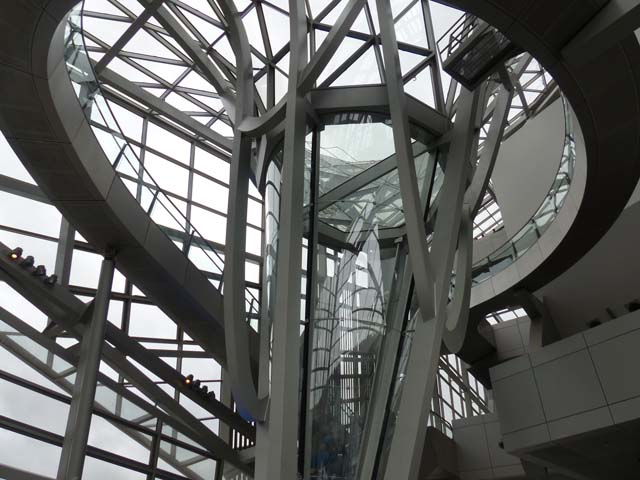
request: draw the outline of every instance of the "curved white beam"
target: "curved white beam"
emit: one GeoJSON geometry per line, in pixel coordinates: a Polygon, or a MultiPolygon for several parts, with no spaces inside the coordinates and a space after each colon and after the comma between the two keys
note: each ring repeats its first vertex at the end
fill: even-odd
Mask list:
{"type": "Polygon", "coordinates": [[[257,480],[295,479],[297,474],[299,413],[298,408],[300,368],[300,286],[302,270],[301,256],[303,233],[303,191],[305,162],[301,161],[305,156],[306,116],[306,101],[297,88],[303,71],[307,63],[307,22],[304,0],[289,0],[290,34],[291,44],[288,91],[286,97],[286,115],[280,198],[280,219],[278,237],[278,252],[276,264],[276,291],[278,295],[274,298],[271,314],[273,342],[272,349],[270,402],[267,420],[264,425],[258,425],[258,444],[263,444],[256,457],[257,480]]]}
{"type": "MultiPolygon", "coordinates": [[[[256,420],[263,421],[266,410],[266,399],[259,398],[252,369],[249,344],[250,328],[247,321],[245,288],[246,232],[248,201],[248,189],[252,174],[251,167],[252,141],[251,137],[240,132],[236,132],[233,143],[228,196],[228,211],[226,237],[224,279],[224,315],[228,381],[230,382],[234,397],[241,410],[248,411],[256,420]]],[[[229,40],[236,57],[237,78],[236,83],[236,104],[234,124],[239,125],[252,114],[254,106],[254,92],[251,50],[246,31],[233,1],[223,0],[218,3],[227,22],[229,30],[229,40]]]]}

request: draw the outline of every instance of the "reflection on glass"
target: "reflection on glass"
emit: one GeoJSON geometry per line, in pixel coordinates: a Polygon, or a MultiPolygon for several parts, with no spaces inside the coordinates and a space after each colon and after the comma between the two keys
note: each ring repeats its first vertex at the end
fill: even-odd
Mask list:
{"type": "MultiPolygon", "coordinates": [[[[306,246],[310,240],[313,216],[317,213],[318,241],[311,250],[314,273],[313,283],[308,286],[304,265],[301,277],[301,334],[309,327],[309,362],[302,374],[308,383],[307,388],[305,455],[311,478],[355,479],[362,452],[362,440],[381,349],[387,331],[387,317],[401,290],[391,288],[396,270],[396,256],[388,254],[389,240],[382,235],[386,228],[402,226],[404,219],[391,125],[388,116],[359,112],[324,115],[321,129],[307,135],[305,161],[303,266],[307,260],[306,246]],[[312,203],[312,178],[319,199],[312,203]],[[306,313],[307,294],[313,295],[306,313]],[[314,152],[313,135],[318,148],[314,152]],[[334,227],[327,232],[325,226],[334,227]]],[[[265,192],[265,248],[264,252],[265,306],[263,313],[271,317],[274,300],[281,292],[276,291],[276,268],[280,214],[280,192],[282,153],[281,147],[273,154],[267,173],[265,192]]],[[[412,125],[411,129],[413,156],[422,204],[426,206],[428,193],[435,199],[444,174],[427,147],[431,139],[428,133],[412,125]],[[437,189],[429,189],[433,180],[437,189]]]]}
{"type": "Polygon", "coordinates": [[[317,297],[313,319],[312,359],[310,367],[310,396],[309,413],[312,417],[312,478],[323,478],[324,474],[338,478],[354,478],[367,409],[372,391],[376,362],[385,330],[386,297],[385,278],[389,278],[385,269],[394,267],[392,262],[382,260],[377,235],[377,226],[363,233],[361,226],[365,223],[363,219],[353,225],[352,237],[359,247],[351,251],[335,251],[319,245],[317,255],[318,265],[331,265],[330,272],[318,272],[317,285],[317,297]]]}
{"type": "Polygon", "coordinates": [[[383,479],[394,433],[404,384],[409,356],[411,350],[417,316],[415,310],[411,309],[408,313],[408,319],[403,333],[400,351],[400,355],[397,361],[397,372],[393,384],[393,390],[385,427],[383,435],[378,468],[378,479],[383,479]]]}
{"type": "MultiPolygon", "coordinates": [[[[396,266],[395,257],[385,253],[383,232],[385,228],[401,226],[404,221],[391,127],[388,117],[366,113],[341,113],[322,117],[325,124],[318,133],[319,149],[316,159],[318,170],[318,223],[324,222],[340,232],[338,241],[329,234],[321,235],[314,252],[315,279],[312,288],[314,298],[309,312],[310,340],[310,362],[308,367],[307,442],[307,462],[311,479],[355,479],[362,453],[362,443],[382,345],[387,331],[387,316],[399,290],[391,288],[396,266]]],[[[412,127],[414,163],[424,205],[434,170],[434,157],[427,151],[428,135],[419,129],[412,127]]],[[[307,166],[312,163],[308,155],[307,166]]]]}
{"type": "MultiPolygon", "coordinates": [[[[264,237],[265,241],[264,250],[264,304],[261,312],[262,318],[269,329],[274,322],[274,307],[277,296],[283,293],[276,291],[277,281],[277,264],[280,253],[291,256],[294,252],[280,252],[279,248],[281,199],[283,148],[282,144],[274,153],[267,171],[264,195],[265,228],[264,237]]],[[[311,146],[313,133],[309,133],[306,139],[307,147],[305,151],[304,166],[303,199],[305,210],[304,216],[301,220],[303,224],[303,238],[300,252],[301,256],[300,289],[300,320],[301,346],[303,343],[302,336],[305,326],[307,283],[308,243],[310,225],[308,215],[310,196],[311,163],[311,146]]],[[[284,222],[296,220],[283,219],[284,222]]],[[[270,332],[262,333],[270,336],[270,332]]]]}
{"type": "MultiPolygon", "coordinates": [[[[376,225],[380,228],[397,227],[404,224],[404,220],[391,123],[388,117],[378,114],[353,112],[327,115],[323,118],[325,124],[320,136],[320,166],[318,186],[320,210],[318,217],[321,221],[343,232],[348,232],[355,222],[368,219],[364,229],[376,225]],[[358,181],[365,176],[369,177],[366,182],[358,181]],[[371,210],[365,215],[365,209],[371,210]]],[[[420,194],[424,203],[431,177],[430,156],[427,147],[430,136],[418,127],[411,126],[413,155],[420,194]]],[[[442,181],[438,178],[434,185],[439,186],[442,181]]],[[[436,174],[440,178],[442,173],[439,168],[436,174]]]]}

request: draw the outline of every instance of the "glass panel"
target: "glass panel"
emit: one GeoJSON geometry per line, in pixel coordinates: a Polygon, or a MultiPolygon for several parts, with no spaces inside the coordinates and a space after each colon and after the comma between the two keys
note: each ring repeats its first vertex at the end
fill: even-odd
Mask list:
{"type": "MultiPolygon", "coordinates": [[[[306,420],[310,453],[306,460],[311,468],[313,478],[354,478],[361,453],[361,438],[364,430],[381,347],[387,331],[386,318],[393,300],[389,298],[396,265],[394,255],[389,255],[380,239],[380,229],[404,224],[391,125],[387,116],[353,111],[325,116],[323,128],[317,134],[319,148],[316,185],[321,205],[323,195],[340,195],[332,191],[340,187],[342,196],[327,201],[317,216],[342,232],[338,239],[323,231],[320,242],[312,249],[315,274],[310,290],[315,296],[309,308],[310,346],[310,363],[308,367],[308,396],[306,420]],[[362,181],[357,177],[364,173],[369,175],[362,181]],[[348,182],[356,185],[350,192],[348,182]],[[377,168],[373,174],[367,170],[377,168]]],[[[275,269],[278,237],[280,174],[282,149],[274,154],[268,170],[265,194],[265,285],[269,308],[275,295],[275,269]]],[[[434,170],[435,157],[428,152],[429,134],[412,126],[413,153],[419,189],[425,204],[434,170]]],[[[304,192],[305,204],[309,206],[312,163],[312,142],[308,135],[304,192]]],[[[301,290],[301,314],[306,303],[306,279],[303,271],[301,290]]]]}
{"type": "MultiPolygon", "coordinates": [[[[85,48],[80,19],[76,13],[69,17],[65,40],[65,56],[68,72],[86,116],[93,122],[94,132],[110,162],[123,179],[144,210],[148,212],[156,222],[176,229],[190,239],[190,244],[202,249],[199,260],[209,265],[200,268],[219,274],[223,268],[223,260],[208,242],[224,243],[226,221],[224,217],[194,207],[191,216],[193,223],[186,219],[186,204],[168,195],[167,191],[183,197],[188,196],[189,172],[186,167],[191,159],[192,144],[152,122],[148,124],[146,136],[145,166],[138,155],[139,147],[133,147],[125,140],[110,103],[105,100],[85,48]],[[195,224],[205,232],[200,233],[195,224]],[[131,180],[139,182],[137,187],[131,180]]],[[[195,148],[195,167],[216,177],[219,173],[224,177],[228,176],[228,166],[200,148],[195,148]]],[[[148,41],[160,45],[157,41],[147,38],[149,34],[141,30],[126,46],[148,48],[148,41]]],[[[119,115],[128,126],[138,119],[119,115]]],[[[185,69],[179,66],[179,71],[172,74],[174,78],[185,69]]],[[[168,59],[172,56],[166,48],[162,47],[168,59]]],[[[139,128],[134,127],[134,136],[138,136],[139,128]]],[[[142,64],[155,62],[137,60],[142,64]]],[[[161,74],[166,80],[172,76],[161,74]]],[[[222,288],[218,281],[215,288],[222,288]]]]}
{"type": "Polygon", "coordinates": [[[87,456],[85,460],[83,472],[83,478],[110,478],[122,480],[142,480],[147,478],[148,475],[119,466],[112,463],[100,460],[87,456]]]}
{"type": "MultiPolygon", "coordinates": [[[[0,463],[22,470],[45,476],[52,478],[56,476],[57,469],[61,448],[54,445],[36,440],[30,437],[0,428],[0,459],[0,463]]],[[[89,478],[116,478],[114,477],[86,477],[89,478]]]]}
{"type": "MultiPolygon", "coordinates": [[[[380,354],[387,330],[387,316],[396,297],[390,298],[391,287],[396,267],[395,255],[389,255],[380,239],[380,229],[404,224],[397,170],[390,161],[388,173],[379,176],[319,212],[319,218],[344,232],[340,247],[330,238],[321,237],[315,251],[315,275],[313,290],[316,296],[311,309],[311,357],[309,368],[309,395],[307,428],[309,428],[311,478],[355,479],[362,451],[362,442],[380,354]]],[[[319,183],[328,182],[347,184],[364,164],[368,168],[394,155],[392,137],[382,150],[376,148],[358,135],[344,145],[340,163],[324,155],[325,137],[328,126],[320,134],[319,183]]],[[[388,119],[359,113],[330,116],[326,120],[337,120],[329,137],[332,143],[341,135],[355,135],[360,126],[367,135],[387,135],[391,130],[388,119]]],[[[427,135],[414,128],[413,150],[420,191],[425,202],[434,160],[427,152],[427,135]]]]}
{"type": "Polygon", "coordinates": [[[490,270],[493,275],[501,271],[512,263],[515,259],[515,253],[512,245],[509,243],[499,250],[493,254],[489,256],[489,266],[490,270]]]}
{"type": "Polygon", "coordinates": [[[516,253],[518,257],[524,254],[532,245],[536,243],[538,239],[538,234],[535,225],[529,222],[517,235],[513,240],[513,245],[515,249],[516,253]]]}
{"type": "Polygon", "coordinates": [[[56,208],[52,206],[15,195],[0,191],[0,205],[11,205],[11,208],[4,208],[0,209],[0,225],[10,225],[15,228],[50,236],[56,238],[58,237],[60,230],[60,214],[56,208]]]}
{"type": "MultiPolygon", "coordinates": [[[[349,231],[355,221],[364,224],[359,228],[366,229],[375,224],[380,228],[401,226],[404,222],[398,175],[395,160],[395,150],[393,140],[393,133],[389,119],[382,115],[354,112],[328,115],[323,118],[326,124],[320,136],[320,156],[319,189],[321,209],[319,217],[322,221],[343,232],[349,231]],[[323,195],[330,193],[335,196],[334,188],[341,186],[342,198],[335,198],[330,195],[331,201],[330,205],[323,204],[323,195]],[[357,175],[369,174],[372,178],[363,185],[357,175]],[[354,188],[350,190],[347,182],[353,182],[354,188]]],[[[427,146],[430,136],[418,127],[411,127],[413,142],[412,146],[419,189],[424,203],[430,180],[432,156],[428,153],[427,146]]]]}
{"type": "Polygon", "coordinates": [[[343,113],[330,116],[324,119],[327,124],[322,132],[321,139],[321,168],[319,184],[319,194],[321,195],[341,184],[355,175],[362,172],[376,163],[394,154],[393,132],[389,120],[364,113],[343,113]]]}
{"type": "Polygon", "coordinates": [[[60,435],[64,435],[69,409],[69,405],[33,391],[4,380],[0,380],[0,391],[4,400],[0,402],[0,415],[5,416],[16,421],[38,426],[40,428],[54,433],[60,435]]]}
{"type": "Polygon", "coordinates": [[[93,414],[91,421],[88,443],[91,446],[102,449],[127,458],[146,464],[149,459],[150,453],[148,448],[151,444],[151,437],[136,430],[129,429],[121,425],[117,427],[101,417],[93,414]]]}
{"type": "Polygon", "coordinates": [[[360,246],[352,250],[331,250],[319,244],[317,255],[318,265],[324,265],[331,259],[335,265],[331,276],[318,271],[317,292],[313,318],[312,358],[310,368],[310,391],[309,414],[311,418],[312,478],[321,478],[325,475],[348,479],[354,478],[360,454],[360,446],[369,402],[372,392],[376,364],[385,331],[388,286],[385,281],[389,278],[388,269],[394,267],[393,260],[383,260],[377,236],[377,225],[363,232],[361,222],[355,221],[350,233],[360,246]]]}
{"type": "MultiPolygon", "coordinates": [[[[321,220],[342,231],[347,231],[351,223],[358,218],[368,218],[362,214],[368,206],[375,205],[368,220],[362,220],[368,222],[374,221],[381,227],[396,227],[404,224],[404,217],[397,168],[393,171],[371,182],[352,194],[322,210],[318,216],[321,220]]],[[[424,188],[428,180],[428,162],[429,156],[426,152],[416,156],[415,161],[420,193],[423,200],[428,189],[424,188]]]]}
{"type": "Polygon", "coordinates": [[[411,350],[414,333],[414,328],[417,316],[415,312],[411,312],[404,332],[403,333],[400,356],[397,362],[397,373],[394,382],[393,391],[383,436],[381,440],[382,444],[381,453],[378,470],[378,478],[382,478],[385,471],[392,440],[395,429],[400,402],[404,384],[409,356],[411,350]]]}

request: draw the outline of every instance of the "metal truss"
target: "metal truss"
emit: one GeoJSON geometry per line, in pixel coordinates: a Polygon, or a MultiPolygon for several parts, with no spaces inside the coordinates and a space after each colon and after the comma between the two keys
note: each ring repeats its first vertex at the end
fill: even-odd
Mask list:
{"type": "MultiPolygon", "coordinates": [[[[228,423],[251,438],[253,435],[251,429],[238,415],[230,411],[217,400],[204,400],[185,386],[181,375],[142,346],[111,324],[107,324],[105,338],[112,346],[103,346],[103,357],[110,365],[173,417],[180,420],[177,424],[170,419],[167,423],[195,440],[219,459],[226,459],[240,468],[247,468],[244,463],[230,447],[204,426],[188,411],[152,381],[137,367],[126,358],[130,358],[189,397],[203,408],[210,410],[214,416],[228,423]]],[[[1,244],[2,254],[0,260],[0,274],[5,281],[22,293],[72,335],[82,339],[85,333],[86,314],[91,315],[93,311],[93,304],[85,305],[63,287],[45,285],[29,271],[9,259],[7,253],[11,249],[1,244]]],[[[63,354],[61,348],[55,342],[49,341],[46,348],[57,348],[56,352],[63,355],[64,359],[72,364],[79,362],[76,356],[69,357],[69,353],[63,354]]],[[[31,331],[33,338],[43,341],[44,335],[31,331]]],[[[108,385],[115,384],[102,376],[99,381],[108,385]]],[[[15,323],[19,321],[5,311],[5,316],[15,323]]],[[[117,391],[122,392],[121,386],[117,391]]]]}
{"type": "MultiPolygon", "coordinates": [[[[301,336],[300,284],[306,260],[308,285],[315,285],[317,264],[298,255],[305,236],[315,250],[319,238],[348,249],[364,242],[319,219],[319,212],[336,205],[392,172],[398,172],[398,191],[385,200],[393,227],[380,234],[387,254],[409,259],[394,287],[402,298],[391,318],[397,330],[384,347],[372,405],[373,417],[366,425],[365,452],[358,467],[363,479],[377,471],[385,478],[416,478],[430,414],[428,407],[435,389],[442,341],[454,353],[459,349],[467,326],[473,239],[499,227],[499,219],[489,226],[476,215],[487,211],[497,220],[489,182],[501,141],[513,133],[558,93],[549,75],[526,53],[508,61],[500,75],[470,93],[450,79],[447,92],[436,48],[436,36],[428,0],[271,1],[193,0],[104,0],[97,9],[87,0],[69,28],[82,35],[87,58],[105,105],[93,100],[94,91],[79,90],[96,135],[108,134],[129,146],[143,169],[119,175],[132,186],[141,204],[145,187],[156,192],[148,210],[150,214],[159,191],[183,207],[188,227],[183,231],[168,223],[162,228],[188,256],[194,243],[225,257],[223,272],[201,267],[224,293],[225,341],[228,364],[224,376],[239,415],[229,402],[205,401],[184,386],[182,376],[137,341],[112,325],[106,325],[103,359],[156,404],[152,405],[126,395],[126,390],[94,370],[99,382],[146,410],[137,427],[154,417],[202,445],[200,456],[219,459],[245,473],[272,480],[309,473],[309,450],[299,453],[298,440],[310,426],[299,409],[299,385],[307,385],[305,358],[310,326],[301,336]],[[304,205],[305,157],[309,152],[318,163],[322,154],[317,143],[328,114],[355,111],[384,115],[391,123],[395,150],[391,156],[345,176],[344,181],[304,205]],[[281,173],[276,296],[267,313],[262,290],[264,271],[257,280],[247,280],[247,264],[264,267],[260,252],[247,253],[248,230],[263,236],[265,228],[249,218],[249,204],[264,205],[253,184],[264,190],[267,168],[279,147],[281,173]],[[388,409],[407,312],[412,284],[416,302],[412,306],[414,345],[408,356],[405,385],[395,421],[402,433],[390,437],[389,460],[383,465],[377,457],[387,423],[380,421],[388,409]],[[244,456],[224,439],[207,429],[177,400],[183,394],[256,447],[244,456]],[[413,129],[417,124],[430,137],[422,153],[433,155],[426,198],[421,193],[416,171],[413,129]],[[187,170],[188,185],[178,193],[173,178],[154,180],[144,171],[156,158],[187,170]],[[151,140],[150,130],[156,129],[190,144],[188,158],[178,159],[151,140]],[[225,241],[192,234],[196,228],[205,232],[206,221],[196,222],[195,210],[224,218],[225,241]],[[194,199],[194,177],[225,188],[209,205],[194,199]],[[196,151],[227,166],[226,178],[197,164],[196,151]],[[249,354],[256,321],[261,338],[260,365],[255,364],[249,354]],[[173,397],[155,385],[128,357],[175,389],[173,397]],[[96,120],[90,109],[111,109],[118,125],[96,120]],[[436,193],[433,186],[437,168],[442,169],[443,185],[436,193]],[[402,235],[407,239],[402,252],[394,240],[402,235]],[[449,292],[452,274],[456,286],[449,292]],[[306,452],[306,463],[297,461],[306,452]]],[[[67,234],[60,243],[56,268],[64,290],[59,297],[27,283],[7,265],[2,274],[29,298],[48,310],[51,337],[64,333],[82,340],[88,333],[84,322],[92,312],[67,289],[73,230],[66,224],[67,234]]],[[[76,367],[78,356],[28,328],[11,318],[29,337],[76,367]]],[[[2,188],[42,201],[38,190],[0,177],[2,188]]],[[[159,451],[148,467],[154,469],[159,455],[188,477],[197,478],[185,463],[159,451]]],[[[362,213],[353,207],[344,222],[361,221],[362,213]]],[[[7,336],[5,345],[23,358],[29,358],[7,336]]],[[[48,365],[33,364],[48,377],[55,375],[48,365]]],[[[63,440],[33,431],[58,445],[63,440]]],[[[306,301],[312,303],[315,294],[309,288],[306,301]]],[[[396,186],[382,180],[380,189],[396,186]]],[[[71,394],[71,382],[62,383],[71,394]]]]}
{"type": "MultiPolygon", "coordinates": [[[[83,15],[83,32],[91,56],[96,58],[96,72],[104,83],[107,97],[140,111],[149,112],[168,129],[179,128],[218,147],[215,154],[229,158],[230,142],[217,133],[216,124],[221,125],[219,131],[231,136],[232,121],[227,110],[232,104],[230,86],[237,76],[237,68],[231,58],[229,22],[222,8],[213,1],[204,3],[200,9],[187,2],[169,1],[160,9],[161,2],[140,2],[145,10],[135,14],[123,4],[114,0],[112,10],[118,14],[93,11],[91,1],[87,0],[83,15]],[[115,41],[104,41],[97,32],[103,28],[92,23],[97,21],[129,25],[115,41]],[[138,44],[143,37],[157,44],[159,54],[140,53],[138,44]],[[121,62],[119,70],[129,72],[130,81],[107,67],[115,59],[121,62]],[[171,83],[160,74],[165,66],[180,74],[171,83]],[[210,108],[214,98],[219,108],[210,108]],[[198,52],[208,53],[210,62],[198,52]]],[[[376,24],[377,8],[373,2],[356,2],[356,8],[342,8],[333,1],[317,7],[306,4],[311,52],[316,52],[304,76],[303,90],[332,71],[318,86],[329,86],[355,63],[374,52],[380,82],[384,77],[379,29],[376,24]],[[347,44],[335,55],[336,43],[343,35],[347,44]],[[335,57],[347,56],[347,48],[350,53],[340,66],[335,63],[335,57]],[[345,22],[338,15],[346,12],[354,17],[345,22]],[[333,24],[340,25],[343,31],[332,29],[333,24]]],[[[263,120],[281,121],[284,110],[283,96],[290,46],[287,35],[277,31],[275,26],[283,28],[288,17],[288,9],[284,2],[262,2],[256,5],[250,3],[238,8],[238,15],[251,37],[260,39],[247,51],[254,80],[255,109],[263,120]]],[[[394,21],[404,41],[398,41],[404,86],[410,85],[428,72],[434,86],[422,88],[433,93],[433,105],[454,118],[459,85],[451,80],[446,106],[437,55],[424,45],[435,45],[435,37],[430,21],[431,13],[427,2],[414,0],[393,9],[394,21]],[[423,27],[417,20],[418,13],[422,16],[423,27]]],[[[506,64],[518,95],[512,103],[505,135],[510,135],[556,91],[554,82],[532,57],[525,53],[506,64]]],[[[484,218],[489,212],[496,221],[488,228],[477,228],[482,219],[476,222],[475,238],[502,226],[496,202],[489,202],[480,213],[484,218]]],[[[480,132],[480,144],[484,139],[492,111],[489,107],[480,132]]],[[[253,118],[245,118],[242,125],[249,125],[253,118]]],[[[490,103],[495,93],[488,96],[490,103]]]]}
{"type": "MultiPolygon", "coordinates": [[[[60,346],[53,340],[42,334],[6,310],[0,308],[0,320],[4,325],[0,344],[21,360],[50,380],[71,396],[74,384],[72,377],[77,371],[78,359],[76,355],[60,346]],[[39,354],[42,348],[49,352],[45,361],[39,354]]],[[[128,389],[103,374],[98,373],[98,388],[100,392],[94,404],[93,413],[106,419],[127,435],[148,449],[153,445],[147,438],[156,434],[148,425],[155,422],[176,428],[182,429],[182,425],[151,404],[134,394],[128,389]],[[120,407],[114,410],[108,403],[111,395],[120,401],[120,407]]],[[[72,397],[59,394],[45,387],[4,372],[0,372],[0,377],[5,380],[37,392],[64,403],[71,404],[72,397]]],[[[194,474],[184,463],[176,458],[175,452],[159,450],[158,455],[183,474],[185,478],[193,478],[194,474]]],[[[196,449],[166,435],[163,441],[177,444],[192,451],[195,458],[211,458],[211,453],[196,449]]],[[[117,464],[119,460],[109,456],[105,451],[107,458],[117,464]]],[[[62,445],[61,439],[52,439],[53,443],[62,445]]],[[[149,468],[157,468],[153,463],[149,468]]],[[[46,439],[52,438],[45,434],[46,439]]]]}

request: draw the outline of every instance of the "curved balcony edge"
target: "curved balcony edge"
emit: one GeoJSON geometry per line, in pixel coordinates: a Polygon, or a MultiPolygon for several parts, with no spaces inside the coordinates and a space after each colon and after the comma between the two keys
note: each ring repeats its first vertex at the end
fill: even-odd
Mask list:
{"type": "Polygon", "coordinates": [[[452,0],[450,5],[478,16],[498,28],[515,43],[529,51],[554,78],[571,106],[583,135],[586,170],[583,179],[578,179],[584,186],[582,195],[577,194],[581,188],[571,188],[564,206],[560,210],[556,219],[536,244],[509,266],[488,280],[473,287],[471,308],[475,317],[507,305],[513,301],[511,293],[522,288],[534,292],[543,285],[561,274],[580,259],[602,238],[621,214],[640,177],[640,165],[637,161],[640,150],[640,45],[633,34],[614,44],[587,63],[575,63],[562,56],[562,48],[598,9],[598,5],[586,5],[579,16],[570,6],[557,5],[553,14],[563,26],[562,32],[547,28],[541,19],[549,18],[549,4],[530,1],[497,7],[490,1],[452,0]]]}

